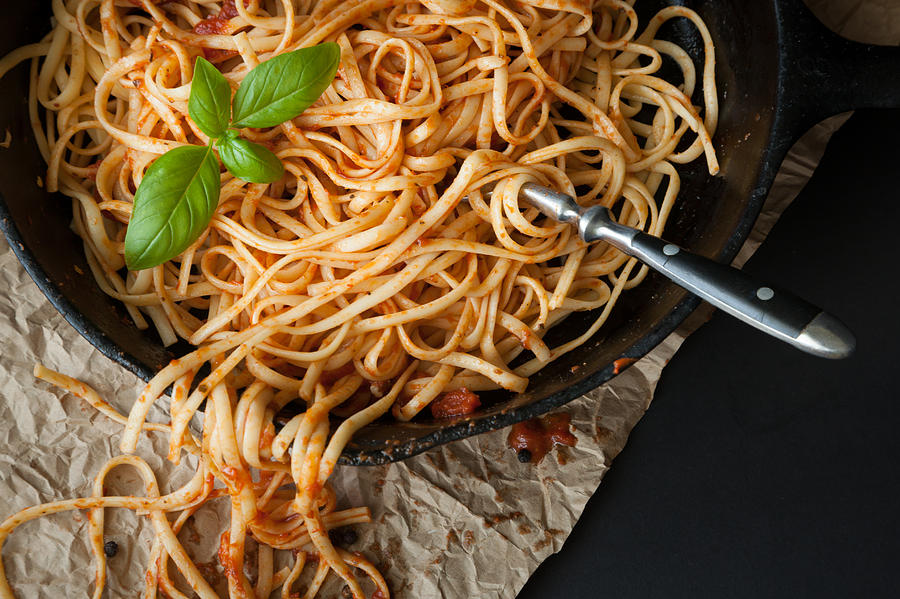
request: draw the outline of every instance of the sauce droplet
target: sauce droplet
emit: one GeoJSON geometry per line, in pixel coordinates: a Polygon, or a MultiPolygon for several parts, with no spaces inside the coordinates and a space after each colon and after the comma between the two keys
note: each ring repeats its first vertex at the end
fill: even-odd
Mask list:
{"type": "Polygon", "coordinates": [[[570,414],[562,414],[554,414],[521,422],[514,425],[507,439],[509,447],[517,451],[517,459],[521,462],[539,463],[543,458],[556,445],[575,446],[577,440],[570,430],[570,414]]]}

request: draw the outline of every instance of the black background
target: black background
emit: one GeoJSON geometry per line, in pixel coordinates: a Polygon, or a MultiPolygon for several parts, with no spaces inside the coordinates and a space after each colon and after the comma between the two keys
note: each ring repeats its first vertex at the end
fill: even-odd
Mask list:
{"type": "Polygon", "coordinates": [[[839,316],[857,334],[858,350],[849,360],[835,362],[809,357],[719,313],[687,340],[664,371],[651,409],[638,424],[560,553],[544,562],[518,599],[561,597],[645,598],[650,597],[900,597],[900,433],[900,397],[894,380],[900,372],[900,291],[897,243],[900,238],[900,110],[859,111],[835,134],[814,176],[744,269],[760,278],[793,291],[839,316]]]}

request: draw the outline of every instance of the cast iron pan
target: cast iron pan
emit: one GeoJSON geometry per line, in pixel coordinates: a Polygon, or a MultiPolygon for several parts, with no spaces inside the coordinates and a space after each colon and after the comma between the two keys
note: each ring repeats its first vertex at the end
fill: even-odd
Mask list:
{"type": "MultiPolygon", "coordinates": [[[[667,238],[691,250],[726,262],[733,258],[750,231],[784,155],[798,136],[824,117],[852,108],[900,106],[900,49],[868,46],[847,41],[824,29],[799,0],[695,0],[681,3],[696,9],[707,22],[716,45],[721,117],[715,140],[721,161],[721,175],[709,178],[702,160],[680,169],[683,185],[680,201],[666,229],[667,238]]],[[[0,153],[0,226],[27,271],[52,303],[79,332],[107,356],[146,380],[188,347],[163,348],[155,334],[137,331],[118,304],[101,292],[90,275],[80,241],[70,229],[70,200],[47,193],[35,183],[47,170],[30,136],[26,101],[28,67],[19,67],[4,79],[0,98],[0,134],[9,128],[14,144],[0,153]]],[[[483,395],[484,408],[462,421],[421,420],[401,424],[386,418],[362,430],[345,451],[342,462],[361,465],[400,460],[440,444],[495,429],[544,413],[592,390],[615,375],[613,362],[620,357],[640,358],[658,344],[700,303],[698,299],[658,276],[651,276],[641,287],[627,293],[602,331],[586,345],[558,359],[532,378],[527,392],[512,396],[502,391],[483,395]]],[[[40,38],[49,29],[49,2],[11,3],[0,26],[0,54],[40,38]]],[[[689,24],[676,22],[668,25],[664,37],[680,43],[698,59],[702,44],[689,24]]],[[[587,325],[593,315],[580,313],[547,337],[551,345],[587,325]]],[[[670,0],[639,0],[637,7],[644,20],[670,0]]]]}

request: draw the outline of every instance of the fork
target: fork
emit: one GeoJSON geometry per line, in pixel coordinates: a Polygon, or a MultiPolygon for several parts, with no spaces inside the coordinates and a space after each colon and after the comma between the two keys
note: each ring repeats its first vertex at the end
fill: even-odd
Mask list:
{"type": "Polygon", "coordinates": [[[526,183],[520,188],[519,197],[550,218],[575,226],[581,238],[587,242],[603,241],[661,273],[677,284],[725,312],[762,331],[810,354],[831,359],[841,359],[851,356],[857,342],[851,331],[837,318],[789,292],[763,284],[740,270],[696,254],[634,228],[617,223],[609,209],[602,206],[582,207],[570,196],[533,183],[526,183]]]}

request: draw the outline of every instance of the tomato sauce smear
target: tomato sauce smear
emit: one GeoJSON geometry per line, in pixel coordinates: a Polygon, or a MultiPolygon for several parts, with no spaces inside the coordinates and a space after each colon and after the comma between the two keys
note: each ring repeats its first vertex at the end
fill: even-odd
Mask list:
{"type": "MultiPolygon", "coordinates": [[[[218,14],[207,17],[196,24],[193,29],[194,33],[200,35],[229,35],[236,32],[236,28],[232,25],[231,20],[239,15],[234,0],[227,0],[222,6],[218,14]]],[[[223,61],[238,55],[237,51],[203,47],[203,51],[205,58],[211,62],[216,63],[223,61]]],[[[244,0],[244,6],[247,6],[249,0],[244,0]]]]}
{"type": "Polygon", "coordinates": [[[472,413],[482,405],[478,395],[470,391],[466,387],[463,387],[444,393],[430,404],[430,409],[433,417],[438,419],[456,417],[467,415],[472,413]]]}
{"type": "Polygon", "coordinates": [[[577,440],[570,430],[571,424],[571,418],[569,414],[562,413],[549,415],[520,422],[514,425],[507,439],[508,445],[518,453],[520,461],[535,463],[539,463],[552,448],[558,445],[576,446],[577,440]]]}
{"type": "Polygon", "coordinates": [[[241,568],[241,564],[239,564],[235,554],[237,547],[230,542],[230,535],[228,530],[221,534],[219,547],[217,553],[218,560],[223,569],[225,575],[228,580],[240,587],[240,580],[239,575],[241,568]]]}
{"type": "Polygon", "coordinates": [[[638,360],[635,358],[629,358],[623,357],[614,361],[614,374],[618,375],[623,371],[629,366],[638,360]]]}

